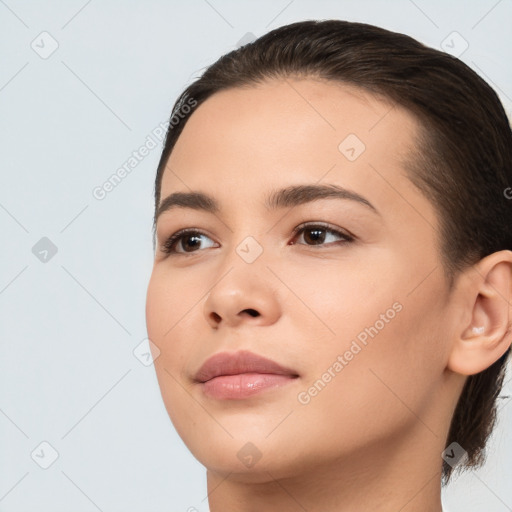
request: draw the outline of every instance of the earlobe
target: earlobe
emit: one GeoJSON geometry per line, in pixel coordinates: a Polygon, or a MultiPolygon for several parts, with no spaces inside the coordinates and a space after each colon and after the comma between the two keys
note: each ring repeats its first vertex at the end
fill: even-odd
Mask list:
{"type": "Polygon", "coordinates": [[[492,254],[484,258],[474,266],[474,278],[468,281],[466,286],[458,292],[470,297],[471,301],[465,301],[466,307],[471,308],[470,314],[464,318],[470,318],[470,322],[459,326],[459,334],[454,341],[447,366],[450,370],[465,375],[474,375],[488,368],[504,354],[510,346],[512,341],[512,305],[511,301],[512,293],[512,251],[504,250],[492,254]]]}

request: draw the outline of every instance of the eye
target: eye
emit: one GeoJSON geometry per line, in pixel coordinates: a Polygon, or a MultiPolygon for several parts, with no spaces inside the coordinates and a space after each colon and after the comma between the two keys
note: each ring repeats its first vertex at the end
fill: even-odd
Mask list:
{"type": "MultiPolygon", "coordinates": [[[[320,223],[301,224],[293,230],[294,240],[290,245],[296,244],[295,238],[303,239],[305,243],[299,245],[320,246],[349,243],[354,241],[355,237],[328,224],[320,223]],[[334,241],[332,239],[334,234],[334,241]]],[[[206,248],[216,246],[210,237],[198,230],[188,228],[179,231],[170,236],[163,244],[161,249],[164,253],[173,255],[178,254],[187,255],[198,251],[202,248],[206,248]],[[201,247],[201,243],[204,239],[210,240],[211,244],[206,247],[201,247]]]]}
{"type": "Polygon", "coordinates": [[[187,229],[183,229],[170,236],[164,243],[162,247],[162,252],[169,254],[186,254],[198,251],[195,250],[201,245],[201,236],[211,240],[207,235],[197,230],[187,229]],[[177,250],[177,248],[181,248],[181,250],[177,250]]]}
{"type": "MultiPolygon", "coordinates": [[[[310,245],[317,246],[349,243],[354,241],[355,237],[347,233],[333,227],[327,224],[319,223],[311,223],[307,224],[303,224],[294,229],[294,235],[300,235],[299,238],[302,238],[306,243],[301,245],[310,245]],[[338,237],[342,240],[332,240],[332,234],[334,238],[338,237]],[[331,240],[326,240],[330,238],[331,240]]],[[[292,244],[296,244],[295,240],[292,244]]]]}

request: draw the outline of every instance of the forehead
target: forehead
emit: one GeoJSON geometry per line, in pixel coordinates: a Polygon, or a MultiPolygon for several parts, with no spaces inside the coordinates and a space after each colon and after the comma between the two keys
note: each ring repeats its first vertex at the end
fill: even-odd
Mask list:
{"type": "Polygon", "coordinates": [[[214,94],[198,107],[188,120],[172,152],[162,179],[162,198],[174,191],[204,190],[226,204],[244,206],[260,203],[266,191],[293,184],[330,182],[363,193],[380,209],[397,212],[412,208],[434,221],[432,207],[407,178],[404,163],[414,148],[419,125],[415,117],[406,110],[358,88],[327,80],[288,78],[265,81],[260,84],[228,89],[214,94]]]}

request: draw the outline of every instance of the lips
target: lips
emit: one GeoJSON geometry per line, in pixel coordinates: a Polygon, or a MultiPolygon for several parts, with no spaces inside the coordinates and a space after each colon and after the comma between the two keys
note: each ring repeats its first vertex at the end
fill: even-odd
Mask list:
{"type": "Polygon", "coordinates": [[[260,356],[249,351],[242,350],[235,353],[230,353],[226,352],[218,353],[209,358],[200,368],[195,376],[195,381],[203,383],[220,376],[235,375],[249,373],[283,375],[291,377],[299,377],[298,373],[292,369],[285,367],[270,359],[260,356]]]}

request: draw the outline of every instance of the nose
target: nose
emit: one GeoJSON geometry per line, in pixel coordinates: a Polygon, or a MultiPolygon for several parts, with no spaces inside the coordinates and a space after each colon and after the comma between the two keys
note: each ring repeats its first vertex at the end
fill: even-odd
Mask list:
{"type": "Polygon", "coordinates": [[[262,264],[257,270],[247,264],[233,266],[212,288],[204,304],[204,314],[209,325],[214,329],[219,329],[222,325],[233,327],[239,326],[244,323],[263,326],[275,323],[281,314],[281,310],[278,292],[275,287],[275,276],[262,264]]]}

